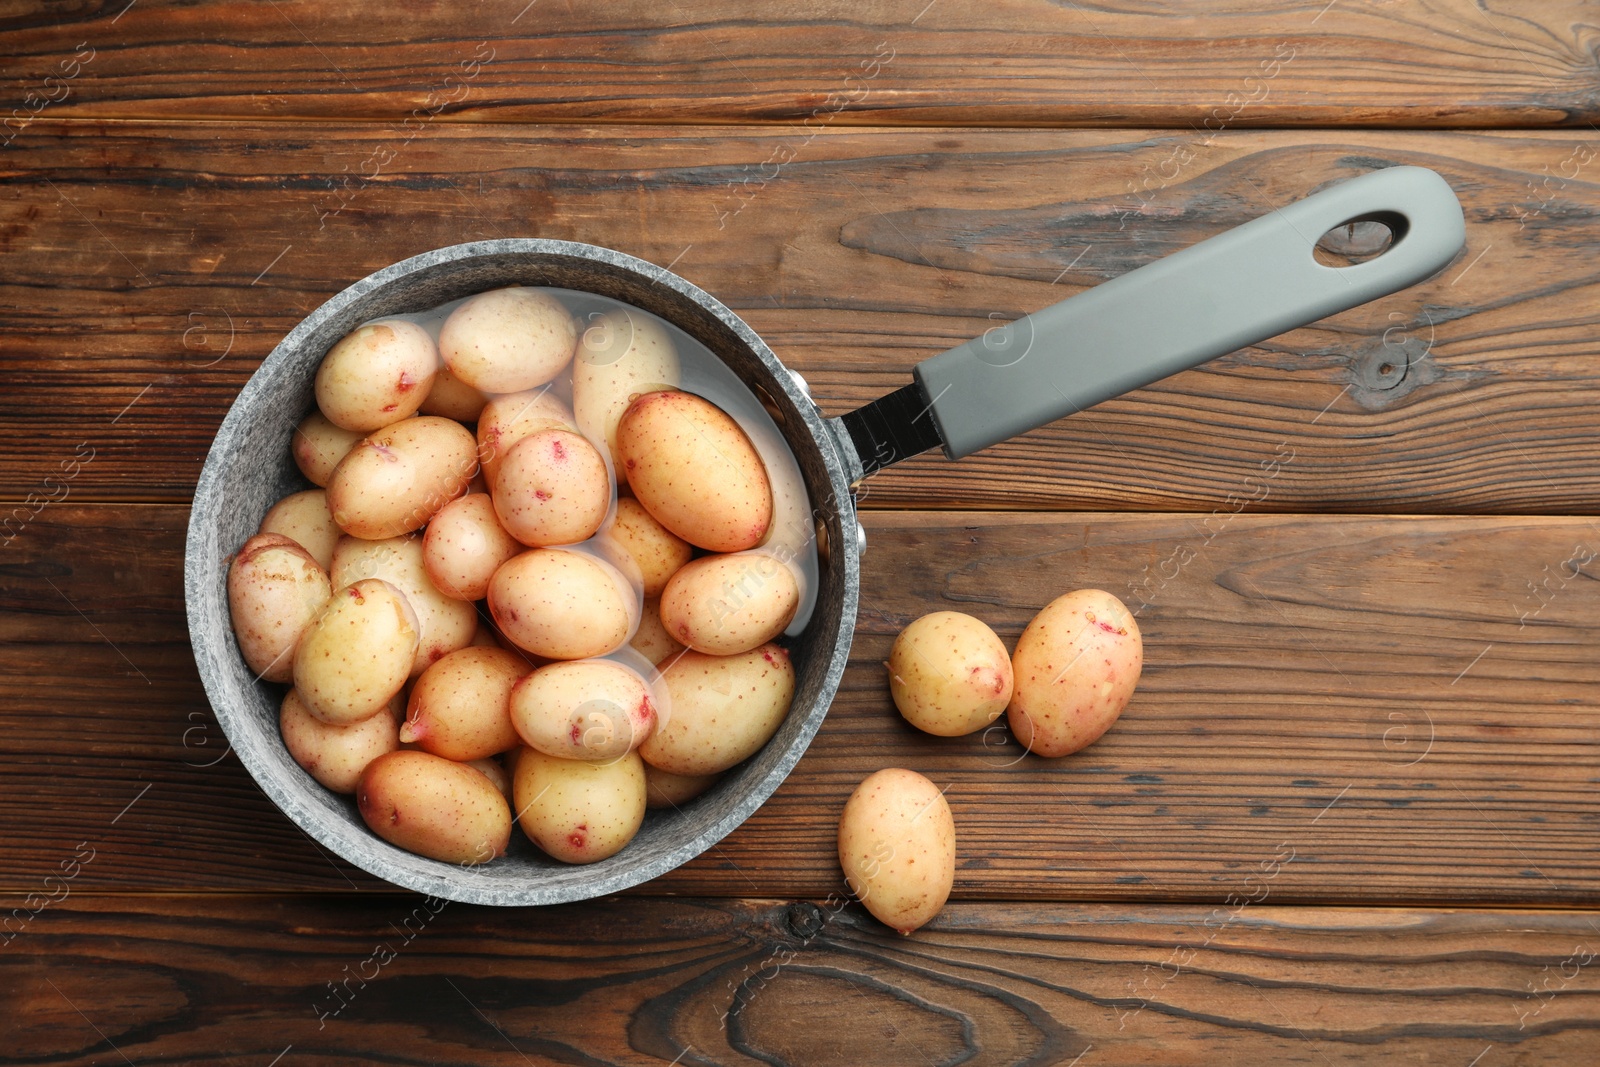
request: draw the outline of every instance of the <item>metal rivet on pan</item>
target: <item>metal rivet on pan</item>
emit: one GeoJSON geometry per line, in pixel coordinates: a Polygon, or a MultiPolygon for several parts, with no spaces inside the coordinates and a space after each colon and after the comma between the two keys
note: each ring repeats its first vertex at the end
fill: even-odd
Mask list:
{"type": "Polygon", "coordinates": [[[867,535],[864,527],[858,521],[856,529],[856,534],[858,549],[858,555],[864,556],[867,543],[867,535]]]}

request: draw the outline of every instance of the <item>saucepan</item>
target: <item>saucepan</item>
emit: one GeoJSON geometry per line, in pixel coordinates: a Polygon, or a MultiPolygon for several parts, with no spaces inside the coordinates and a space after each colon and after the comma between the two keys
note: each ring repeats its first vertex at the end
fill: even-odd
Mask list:
{"type": "Polygon", "coordinates": [[[548,904],[606,895],[661,875],[714,846],[772,794],[799,760],[824,719],[845,668],[855,622],[864,534],[858,522],[852,488],[881,467],[937,447],[953,460],[1197,364],[1410,286],[1444,268],[1465,244],[1462,209],[1446,181],[1427,168],[1394,167],[1350,179],[985,334],[917,365],[902,388],[841,417],[824,417],[805,387],[745,322],[712,296],[670,271],[619,252],[578,243],[535,238],[459,244],[406,259],[356,282],[323,304],[290,332],[246,384],[220,428],[197,485],[187,539],[186,600],[195,658],[216,715],[238,757],[272,801],[318,843],[381,879],[443,899],[506,905],[548,904]],[[277,734],[277,695],[255,680],[232,638],[225,582],[228,557],[252,534],[272,502],[304,486],[289,456],[293,427],[311,408],[315,367],[334,342],[368,319],[429,309],[454,299],[508,285],[550,286],[608,296],[654,313],[705,345],[758,395],[799,463],[816,525],[820,570],[812,621],[791,645],[798,683],[791,711],[775,738],[706,794],[678,811],[652,812],[634,842],[613,857],[587,866],[558,865],[521,839],[505,857],[479,868],[461,868],[400,851],[368,832],[350,800],[321,789],[292,761],[277,734]],[[1339,267],[1319,261],[1314,247],[1329,230],[1367,220],[1384,224],[1392,236],[1375,258],[1339,267]]]}

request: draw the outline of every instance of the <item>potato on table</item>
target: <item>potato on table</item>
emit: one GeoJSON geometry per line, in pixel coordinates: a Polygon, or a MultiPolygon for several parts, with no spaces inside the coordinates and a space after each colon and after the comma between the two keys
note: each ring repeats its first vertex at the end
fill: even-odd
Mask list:
{"type": "Polygon", "coordinates": [[[1132,615],[1119,599],[1105,591],[1089,589],[1070,592],[1050,603],[1031,621],[1019,639],[1013,656],[1014,690],[1008,710],[1008,722],[1015,737],[1029,752],[1046,757],[1064,756],[1080,750],[1100,738],[1119,717],[1132,695],[1142,670],[1142,636],[1132,615]]]}
{"type": "Polygon", "coordinates": [[[998,636],[982,621],[960,612],[942,611],[925,615],[911,623],[897,636],[887,662],[892,699],[904,718],[919,730],[939,736],[967,735],[990,724],[1004,711],[1012,696],[1013,671],[1010,657],[998,636]]]}
{"type": "Polygon", "coordinates": [[[838,836],[839,859],[849,888],[874,917],[901,933],[907,935],[939,914],[953,886],[955,866],[955,830],[951,811],[939,788],[925,777],[910,770],[891,767],[872,774],[853,791],[840,818],[838,836]]]}

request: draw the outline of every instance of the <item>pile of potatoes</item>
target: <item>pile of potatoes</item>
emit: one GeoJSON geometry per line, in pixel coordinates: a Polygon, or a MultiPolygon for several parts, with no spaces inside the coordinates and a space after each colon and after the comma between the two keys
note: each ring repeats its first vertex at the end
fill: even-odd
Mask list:
{"type": "MultiPolygon", "coordinates": [[[[1056,598],[1031,620],[1010,656],[998,635],[980,620],[960,612],[942,611],[919,617],[899,633],[886,664],[892,701],[910,725],[935,736],[954,737],[985,729],[1005,711],[1012,734],[1030,753],[1055,758],[1079,751],[1102,737],[1130,701],[1143,667],[1142,636],[1132,614],[1118,598],[1101,590],[1083,589],[1056,598]]],[[[954,818],[940,790],[927,777],[903,768],[887,768],[868,777],[852,793],[841,816],[838,832],[838,856],[850,889],[875,917],[905,935],[938,915],[953,888],[956,856],[954,818]]]]}
{"type": "Polygon", "coordinates": [[[504,854],[514,821],[544,853],[569,864],[614,856],[640,829],[647,807],[685,804],[767,743],[789,711],[796,673],[778,638],[795,616],[803,577],[773,542],[773,489],[760,455],[739,423],[711,402],[681,389],[680,357],[668,332],[651,316],[622,306],[580,324],[554,294],[531,287],[481,292],[434,319],[387,318],[365,324],[331,347],[315,376],[316,409],[293,434],[293,459],[314,486],[278,502],[230,563],[228,591],[237,645],[259,678],[288,685],[279,722],[288,753],[325,788],[354,796],[367,826],[390,843],[437,860],[476,865],[504,854]]]}

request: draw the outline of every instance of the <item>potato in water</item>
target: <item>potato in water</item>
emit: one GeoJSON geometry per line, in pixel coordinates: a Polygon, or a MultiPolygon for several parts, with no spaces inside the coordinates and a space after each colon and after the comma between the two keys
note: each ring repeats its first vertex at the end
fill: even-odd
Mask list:
{"type": "Polygon", "coordinates": [[[406,720],[399,733],[401,742],[417,744],[422,750],[453,760],[467,762],[503,752],[519,744],[510,715],[510,697],[516,684],[530,669],[516,654],[497,648],[468,647],[450,653],[429,667],[417,680],[410,693],[406,720]]]}
{"type": "Polygon", "coordinates": [[[617,448],[628,483],[641,504],[667,529],[692,544],[714,552],[733,552],[755,547],[766,536],[773,513],[772,491],[761,458],[738,423],[711,402],[689,393],[671,390],[648,393],[629,403],[617,428],[617,448]]]}
{"type": "Polygon", "coordinates": [[[673,575],[661,596],[661,620],[672,637],[692,649],[715,655],[731,655],[755,649],[783,632],[793,618],[799,602],[799,586],[789,566],[760,550],[722,555],[710,555],[686,564],[673,575]]]}
{"type": "Polygon", "coordinates": [[[606,659],[555,662],[539,669],[518,682],[510,697],[510,714],[516,733],[526,745],[548,755],[572,759],[613,760],[639,747],[657,724],[656,701],[647,683],[628,667],[606,659]]]}
{"type": "Polygon", "coordinates": [[[456,498],[437,512],[426,528],[424,543],[424,566],[434,587],[447,596],[465,601],[475,601],[485,598],[492,575],[502,565],[525,548],[500,525],[491,497],[480,492],[456,498]]]}
{"type": "Polygon", "coordinates": [[[563,760],[526,747],[517,756],[513,792],[521,826],[533,842],[553,858],[569,864],[592,863],[616,854],[634,837],[643,822],[646,810],[646,787],[644,767],[636,751],[610,761],[563,760]]]}
{"type": "Polygon", "coordinates": [[[1007,715],[1013,735],[1029,752],[1054,758],[1077,752],[1100,738],[1120,715],[1131,698],[1142,669],[1142,636],[1132,615],[1119,599],[1105,591],[1089,589],[1067,593],[1046,606],[1029,624],[1018,641],[1013,657],[1014,689],[1007,715]]]}
{"type": "Polygon", "coordinates": [[[419,643],[416,619],[403,594],[391,584],[374,578],[351,584],[333,597],[303,636],[294,655],[293,681],[310,714],[327,723],[346,726],[382,711],[405,684],[419,643]]]}
{"type": "Polygon", "coordinates": [[[381,756],[366,767],[357,786],[357,808],[370,829],[390,843],[426,857],[462,865],[482,864],[503,855],[508,845],[512,820],[510,807],[500,789],[480,770],[424,752],[400,750],[381,756]]]}
{"type": "Polygon", "coordinates": [[[492,578],[486,599],[498,629],[521,649],[551,659],[582,659],[607,655],[625,645],[638,624],[639,600],[620,573],[600,559],[568,549],[542,548],[525,552],[502,565],[492,578]]]}
{"type": "MultiPolygon", "coordinates": [[[[351,725],[330,725],[313,716],[295,690],[290,689],[280,706],[280,731],[286,746],[294,760],[322,785],[337,793],[353,794],[365,767],[379,756],[398,749],[400,743],[394,714],[375,714],[351,725]]],[[[398,696],[390,705],[398,703],[398,696]]]]}
{"type": "Polygon", "coordinates": [[[294,653],[329,599],[331,588],[329,577],[305,549],[283,535],[267,533],[251,537],[234,557],[228,572],[228,593],[233,627],[241,652],[253,673],[266,681],[287,682],[292,675],[294,653]]]}
{"type": "Polygon", "coordinates": [[[418,645],[410,674],[415,678],[443,656],[470,644],[479,623],[474,605],[447,596],[434,587],[426,572],[423,539],[419,534],[372,541],[344,535],[336,544],[333,555],[332,577],[335,591],[366,578],[380,578],[401,591],[416,617],[418,632],[418,645]]]}
{"type": "Polygon", "coordinates": [[[465,301],[452,312],[441,329],[438,348],[454,377],[464,384],[487,393],[507,393],[530,389],[549,382],[571,362],[578,335],[570,314],[554,296],[533,288],[515,287],[484,292],[465,301]]]}
{"type": "Polygon", "coordinates": [[[688,650],[668,663],[662,672],[671,714],[663,717],[639,751],[645,760],[658,768],[682,775],[708,775],[723,772],[758,751],[776,733],[788,712],[795,685],[795,673],[787,652],[770,643],[737,656],[712,656],[688,650]]]}
{"type": "Polygon", "coordinates": [[[517,442],[503,459],[491,488],[496,513],[506,531],[523,544],[536,547],[578,544],[592,536],[601,527],[611,507],[612,488],[603,457],[585,438],[568,430],[542,430],[517,442]]]}
{"type": "Polygon", "coordinates": [[[414,415],[430,392],[441,359],[432,337],[420,325],[401,319],[387,319],[365,324],[337,343],[325,356],[315,378],[315,394],[319,410],[334,426],[366,434],[414,415]]]}
{"type": "Polygon", "coordinates": [[[652,317],[624,307],[593,316],[582,333],[573,366],[573,409],[578,428],[593,441],[605,441],[620,484],[627,482],[617,447],[617,428],[623,413],[634,397],[649,392],[676,388],[682,379],[677,349],[664,327],[652,317]]]}
{"type": "Polygon", "coordinates": [[[327,488],[328,504],[336,523],[348,534],[368,539],[381,539],[408,533],[425,525],[441,507],[467,491],[469,481],[477,471],[476,440],[458,423],[435,416],[418,416],[376,432],[358,443],[333,472],[327,488]]]}

